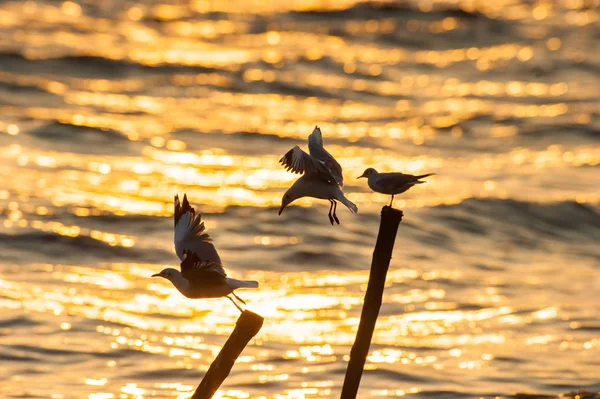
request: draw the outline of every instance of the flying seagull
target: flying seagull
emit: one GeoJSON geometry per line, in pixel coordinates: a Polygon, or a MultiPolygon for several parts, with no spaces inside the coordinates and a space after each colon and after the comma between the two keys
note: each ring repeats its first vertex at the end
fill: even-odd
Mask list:
{"type": "Polygon", "coordinates": [[[304,197],[311,197],[330,201],[330,207],[328,216],[331,224],[340,223],[336,213],[338,200],[350,209],[353,213],[357,213],[358,209],[356,205],[347,199],[342,191],[343,183],[342,168],[332,155],[324,148],[320,127],[316,126],[308,139],[309,155],[296,145],[280,159],[280,163],[285,166],[286,170],[302,175],[286,192],[283,197],[279,215],[283,212],[284,208],[297,199],[304,197]]]}
{"type": "Polygon", "coordinates": [[[151,277],[162,277],[168,279],[185,296],[189,298],[209,298],[228,297],[241,312],[241,308],[230,295],[234,296],[237,300],[244,304],[246,303],[232,291],[238,288],[257,288],[259,282],[238,280],[227,277],[220,258],[209,235],[205,231],[205,227],[201,219],[201,214],[196,215],[194,209],[190,205],[185,194],[181,204],[177,194],[174,200],[174,235],[175,251],[181,262],[181,272],[172,268],[167,268],[151,277]]]}
{"type": "Polygon", "coordinates": [[[391,194],[390,208],[392,206],[394,195],[402,193],[406,191],[416,184],[421,184],[426,182],[419,179],[421,179],[435,174],[432,173],[416,176],[408,174],[398,173],[379,173],[373,168],[367,168],[362,175],[357,178],[367,177],[369,186],[373,191],[384,194],[391,194]]]}

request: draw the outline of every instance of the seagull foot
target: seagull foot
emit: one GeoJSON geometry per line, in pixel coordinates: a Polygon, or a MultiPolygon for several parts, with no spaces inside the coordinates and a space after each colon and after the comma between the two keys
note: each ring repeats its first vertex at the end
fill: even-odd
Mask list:
{"type": "Polygon", "coordinates": [[[335,221],[338,225],[340,224],[339,219],[338,220],[337,215],[334,214],[333,217],[335,221]]]}
{"type": "Polygon", "coordinates": [[[243,309],[237,304],[231,296],[227,295],[226,297],[232,302],[241,313],[243,313],[243,309]]]}
{"type": "Polygon", "coordinates": [[[239,301],[243,304],[246,305],[246,302],[236,294],[233,292],[232,291],[232,295],[239,301]]]}

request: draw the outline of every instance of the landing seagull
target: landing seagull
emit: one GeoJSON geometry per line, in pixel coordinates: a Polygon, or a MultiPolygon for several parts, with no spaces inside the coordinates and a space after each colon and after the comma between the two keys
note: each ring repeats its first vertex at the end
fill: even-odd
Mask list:
{"type": "Polygon", "coordinates": [[[421,184],[426,182],[419,179],[421,179],[435,174],[432,173],[416,176],[408,174],[396,173],[379,173],[373,168],[367,168],[362,175],[357,178],[367,177],[369,186],[373,191],[385,194],[391,194],[390,208],[392,206],[394,195],[402,193],[406,191],[416,184],[421,184]]]}
{"type": "Polygon", "coordinates": [[[242,303],[246,303],[232,291],[238,288],[258,288],[258,282],[238,280],[227,277],[220,258],[209,235],[205,231],[204,224],[201,220],[201,214],[195,215],[195,210],[190,205],[185,194],[181,204],[177,194],[174,201],[174,223],[175,233],[174,237],[175,251],[181,262],[181,272],[172,268],[167,268],[151,277],[162,277],[168,279],[185,296],[189,298],[210,298],[227,297],[241,312],[242,309],[229,294],[233,296],[242,303]]]}
{"type": "Polygon", "coordinates": [[[331,224],[340,224],[336,214],[338,200],[350,209],[353,213],[357,213],[358,209],[356,205],[347,199],[341,189],[343,183],[342,168],[332,155],[324,148],[320,127],[316,126],[308,139],[309,155],[296,145],[280,159],[280,163],[285,166],[286,170],[302,175],[286,192],[283,197],[279,215],[283,212],[284,208],[297,199],[304,197],[310,197],[329,200],[331,205],[328,216],[331,224]]]}

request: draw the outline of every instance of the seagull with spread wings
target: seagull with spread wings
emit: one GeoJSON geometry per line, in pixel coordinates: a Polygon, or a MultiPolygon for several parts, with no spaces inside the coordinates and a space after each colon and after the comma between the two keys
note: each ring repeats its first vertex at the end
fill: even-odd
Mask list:
{"type": "Polygon", "coordinates": [[[342,190],[343,184],[342,168],[332,155],[324,148],[321,130],[316,125],[308,139],[309,155],[296,145],[281,158],[280,163],[285,166],[286,170],[302,175],[286,192],[283,197],[279,215],[283,212],[284,208],[297,199],[304,197],[311,197],[330,201],[329,218],[331,224],[339,223],[336,212],[338,200],[354,213],[358,212],[357,206],[346,198],[342,190]]]}
{"type": "Polygon", "coordinates": [[[182,204],[176,194],[174,202],[174,222],[175,232],[174,237],[175,251],[181,262],[181,272],[172,268],[167,268],[151,277],[162,277],[168,280],[185,296],[189,298],[211,298],[228,297],[241,312],[243,310],[230,295],[234,296],[237,300],[244,304],[246,303],[232,291],[238,288],[257,288],[259,282],[238,280],[227,277],[220,258],[209,235],[205,231],[205,227],[200,214],[196,215],[194,209],[190,205],[185,194],[182,204]]]}
{"type": "Polygon", "coordinates": [[[426,182],[419,179],[421,179],[435,174],[431,173],[416,176],[397,172],[395,173],[380,173],[373,168],[367,168],[357,179],[364,177],[368,178],[368,185],[373,191],[391,195],[390,207],[392,206],[394,195],[402,193],[406,191],[415,185],[424,183],[426,182]]]}

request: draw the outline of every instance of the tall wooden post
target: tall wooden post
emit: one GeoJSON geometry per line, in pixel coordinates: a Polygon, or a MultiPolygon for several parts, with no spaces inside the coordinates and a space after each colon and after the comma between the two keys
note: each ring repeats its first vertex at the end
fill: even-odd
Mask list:
{"type": "Polygon", "coordinates": [[[218,355],[213,362],[191,398],[192,399],[211,399],[224,380],[229,374],[236,360],[251,339],[258,333],[262,326],[264,321],[263,317],[255,313],[245,310],[237,320],[235,328],[218,355]]]}
{"type": "Polygon", "coordinates": [[[386,277],[398,228],[403,216],[403,212],[387,206],[383,206],[381,214],[381,221],[373,256],[369,279],[356,338],[351,350],[349,362],[346,372],[341,394],[341,399],[355,399],[357,394],[362,374],[368,353],[379,311],[381,306],[386,277]]]}

